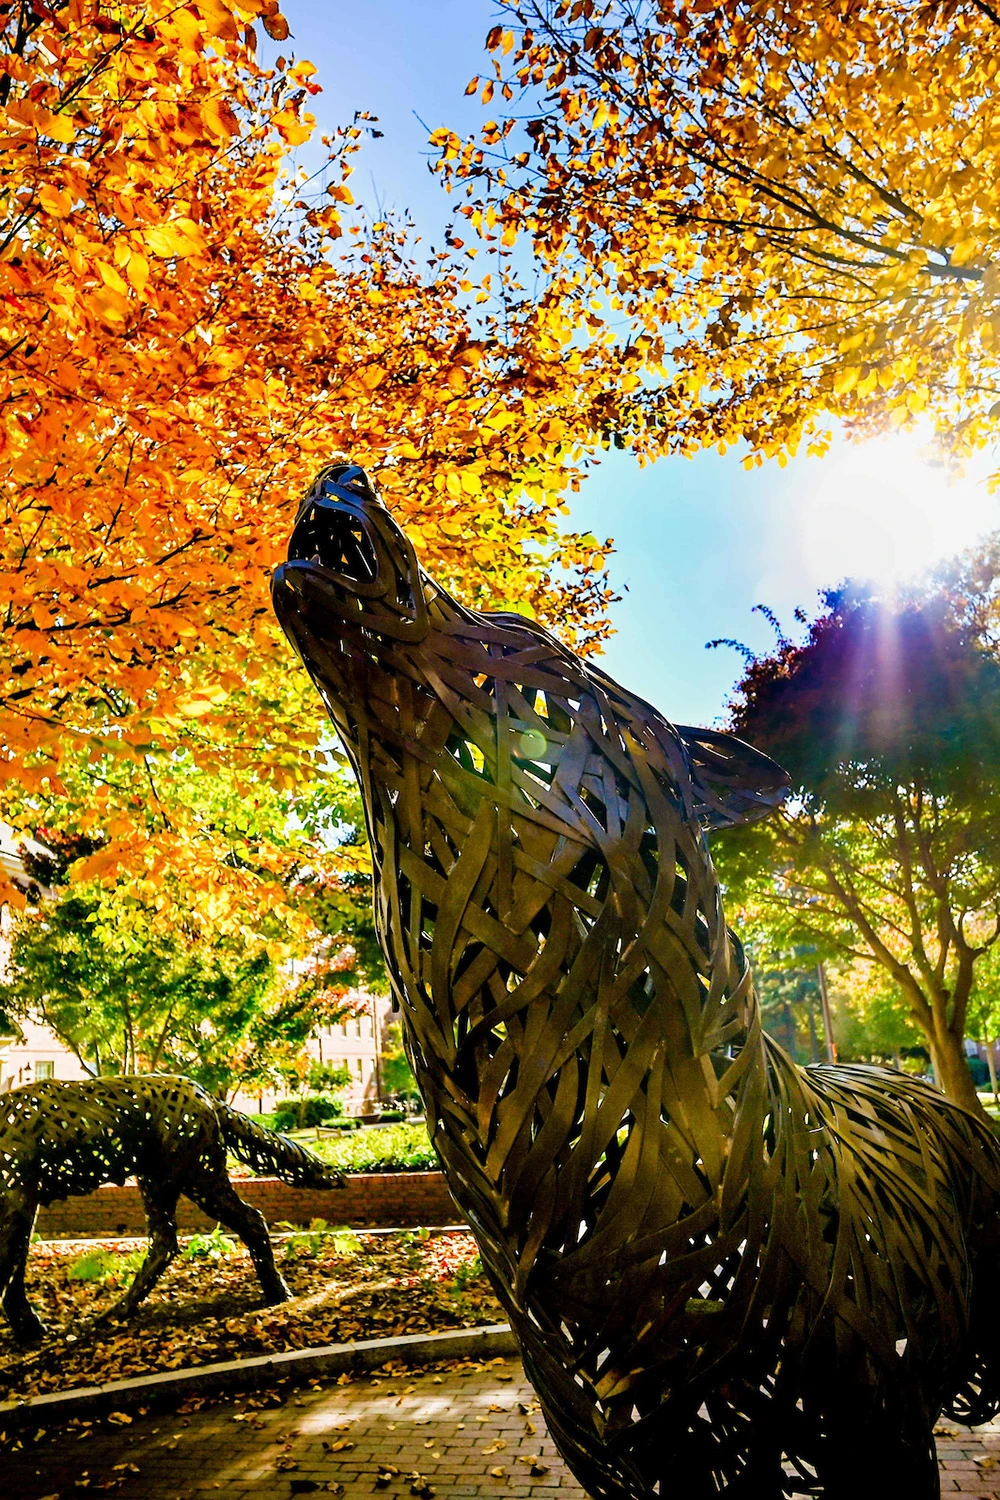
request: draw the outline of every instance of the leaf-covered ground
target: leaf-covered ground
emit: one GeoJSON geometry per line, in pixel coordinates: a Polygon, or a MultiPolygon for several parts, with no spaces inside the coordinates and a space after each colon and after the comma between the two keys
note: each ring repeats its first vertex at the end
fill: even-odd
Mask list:
{"type": "Polygon", "coordinates": [[[242,1245],[231,1248],[218,1235],[194,1237],[195,1256],[190,1243],[128,1325],[93,1321],[122,1295],[145,1245],[137,1240],[106,1242],[101,1248],[49,1243],[34,1245],[29,1259],[28,1290],[33,1305],[49,1326],[49,1336],[36,1351],[18,1351],[5,1324],[0,1330],[0,1400],[241,1357],[361,1339],[449,1329],[499,1321],[504,1317],[480,1268],[475,1243],[467,1233],[421,1236],[417,1233],[372,1234],[334,1231],[298,1234],[275,1242],[276,1258],[293,1295],[285,1305],[263,1307],[252,1265],[242,1245]]]}

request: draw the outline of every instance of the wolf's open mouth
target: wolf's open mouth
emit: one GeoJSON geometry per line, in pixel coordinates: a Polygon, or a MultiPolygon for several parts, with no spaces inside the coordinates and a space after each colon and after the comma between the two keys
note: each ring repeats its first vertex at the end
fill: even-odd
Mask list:
{"type": "Polygon", "coordinates": [[[319,497],[310,503],[297,522],[289,545],[288,560],[313,562],[326,570],[359,583],[374,583],[378,575],[378,565],[375,549],[361,519],[335,499],[319,497]]]}

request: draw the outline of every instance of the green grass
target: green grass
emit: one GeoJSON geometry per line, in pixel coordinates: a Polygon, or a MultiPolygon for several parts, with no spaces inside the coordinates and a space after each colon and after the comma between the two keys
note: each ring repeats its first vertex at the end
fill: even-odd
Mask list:
{"type": "Polygon", "coordinates": [[[341,1137],[324,1136],[314,1141],[303,1135],[302,1142],[325,1161],[346,1172],[359,1173],[438,1169],[439,1165],[423,1123],[398,1123],[382,1126],[368,1127],[341,1137]]]}

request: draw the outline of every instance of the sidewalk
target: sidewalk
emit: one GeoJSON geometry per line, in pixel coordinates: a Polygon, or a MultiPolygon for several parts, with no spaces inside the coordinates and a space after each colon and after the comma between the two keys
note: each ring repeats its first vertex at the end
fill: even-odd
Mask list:
{"type": "MultiPolygon", "coordinates": [[[[554,1452],[519,1364],[509,1360],[438,1375],[414,1369],[345,1384],[239,1396],[183,1412],[121,1418],[118,1424],[56,1430],[28,1440],[23,1451],[0,1453],[3,1494],[22,1500],[73,1500],[92,1493],[111,1493],[120,1500],[240,1500],[252,1496],[281,1500],[301,1493],[335,1494],[343,1500],[365,1500],[379,1492],[389,1500],[469,1500],[480,1495],[490,1500],[583,1500],[582,1492],[554,1452]]],[[[938,1432],[943,1494],[1000,1500],[1000,1426],[1000,1422],[971,1433],[938,1432]]]]}

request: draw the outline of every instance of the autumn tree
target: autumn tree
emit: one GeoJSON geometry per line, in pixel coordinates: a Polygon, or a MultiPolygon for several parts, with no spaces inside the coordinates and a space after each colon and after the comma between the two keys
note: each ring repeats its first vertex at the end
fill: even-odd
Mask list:
{"type": "Polygon", "coordinates": [[[957,622],[946,595],[893,604],[843,590],[830,593],[801,645],[782,638],[772,652],[750,659],[732,705],[732,729],[774,756],[791,774],[796,791],[768,823],[718,842],[720,866],[731,904],[744,905],[774,928],[777,943],[814,942],[827,951],[882,968],[929,1045],[938,1081],[954,1099],[972,1109],[979,1107],[962,1047],[978,969],[1000,940],[1000,664],[957,622]]]}
{"type": "Polygon", "coordinates": [[[525,236],[548,271],[546,297],[579,312],[581,327],[617,340],[632,411],[621,414],[626,433],[655,452],[746,441],[753,461],[824,445],[827,416],[860,433],[929,419],[960,456],[992,439],[1000,403],[1000,230],[995,211],[1000,141],[996,126],[1000,9],[984,0],[781,0],[765,5],[752,0],[501,0],[485,75],[472,81],[491,117],[477,137],[466,141],[445,129],[436,137],[445,173],[470,194],[465,209],[475,227],[510,244],[525,236]]]}
{"type": "MultiPolygon", "coordinates": [[[[223,1094],[237,1087],[270,1086],[302,1051],[314,1029],[354,1012],[348,994],[354,949],[331,950],[329,940],[319,939],[311,962],[292,962],[301,951],[301,935],[271,917],[255,941],[214,931],[193,908],[182,916],[173,902],[162,910],[138,901],[127,879],[117,883],[111,896],[98,882],[66,883],[74,862],[95,852],[89,841],[48,829],[43,852],[23,853],[29,901],[14,923],[9,957],[0,986],[0,1007],[15,1023],[30,1019],[46,1024],[90,1073],[180,1072],[223,1094]]],[[[289,895],[292,907],[303,897],[298,889],[289,895]]]]}
{"type": "Polygon", "coordinates": [[[3,692],[0,696],[0,815],[21,829],[72,819],[100,848],[76,873],[112,885],[126,869],[142,902],[199,900],[218,924],[282,903],[291,866],[328,861],[328,847],[292,812],[264,829],[254,812],[263,787],[293,799],[335,773],[312,692],[272,625],[266,587],[301,496],[317,469],[340,450],[371,466],[430,566],[474,603],[510,603],[594,644],[606,627],[602,545],[562,532],[563,492],[577,483],[586,455],[574,435],[593,431],[594,391],[605,388],[604,353],[576,348],[568,322],[530,307],[507,272],[482,275],[457,241],[417,267],[401,227],[369,220],[351,205],[350,158],[366,125],[360,119],[326,140],[326,166],[307,183],[292,157],[314,128],[307,106],[319,87],[312,64],[285,58],[265,67],[255,53],[255,26],[281,41],[289,32],[274,0],[18,0],[0,10],[0,121],[4,133],[3,230],[0,239],[0,409],[3,692]]]}

